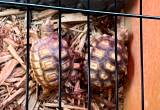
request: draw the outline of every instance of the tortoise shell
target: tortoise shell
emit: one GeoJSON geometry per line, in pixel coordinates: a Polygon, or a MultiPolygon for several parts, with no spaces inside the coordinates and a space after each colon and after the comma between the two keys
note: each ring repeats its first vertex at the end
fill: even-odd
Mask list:
{"type": "MultiPolygon", "coordinates": [[[[31,52],[31,62],[32,68],[34,72],[34,74],[33,76],[35,79],[39,84],[48,88],[52,87],[57,85],[59,68],[59,47],[58,38],[54,37],[58,35],[53,35],[53,36],[43,39],[41,39],[36,42],[32,45],[31,52]]],[[[67,41],[62,40],[61,58],[62,60],[62,71],[64,78],[67,76],[68,71],[70,67],[70,59],[68,50],[68,46],[66,42],[67,41]]]]}
{"type": "MultiPolygon", "coordinates": [[[[103,88],[113,86],[114,83],[116,78],[115,77],[115,69],[116,71],[115,62],[115,44],[114,37],[109,35],[106,35],[104,34],[97,39],[92,42],[91,45],[90,67],[90,72],[91,82],[92,86],[96,87],[100,87],[103,88]]],[[[117,69],[118,73],[118,78],[121,79],[127,72],[128,53],[127,47],[124,43],[122,39],[118,39],[117,46],[117,59],[118,65],[117,69]]],[[[122,35],[124,34],[119,34],[122,35]]]]}
{"type": "MultiPolygon", "coordinates": [[[[46,31],[43,27],[42,31],[43,30],[42,38],[35,41],[32,45],[30,53],[31,65],[33,71],[31,75],[34,80],[40,85],[42,86],[42,88],[50,89],[58,86],[58,82],[59,64],[59,42],[57,33],[53,33],[48,27],[49,26],[47,23],[46,27],[47,25],[46,31]],[[51,31],[46,34],[43,33],[49,31],[51,31]]],[[[68,75],[70,68],[71,64],[68,45],[66,41],[62,39],[61,51],[62,73],[62,79],[65,79],[68,75]]]]}

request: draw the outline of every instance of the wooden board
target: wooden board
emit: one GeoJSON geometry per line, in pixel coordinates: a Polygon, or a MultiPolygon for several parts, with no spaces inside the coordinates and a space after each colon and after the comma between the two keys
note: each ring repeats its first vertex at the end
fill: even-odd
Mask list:
{"type": "MultiPolygon", "coordinates": [[[[145,97],[145,110],[160,110],[160,80],[160,52],[160,20],[150,20],[144,19],[143,22],[143,30],[144,58],[144,67],[145,97]]],[[[131,57],[130,55],[129,70],[129,77],[130,81],[126,96],[125,103],[125,110],[141,110],[141,91],[140,80],[141,76],[140,69],[140,52],[139,37],[140,39],[139,32],[139,19],[131,18],[126,18],[126,24],[129,29],[133,32],[133,36],[131,45],[130,46],[130,51],[131,57]]],[[[159,8],[160,1],[158,0],[151,0],[153,1],[147,0],[143,0],[143,13],[147,15],[159,15],[160,17],[160,6],[159,8]]],[[[139,13],[139,0],[137,0],[134,4],[136,5],[132,9],[128,11],[134,13],[139,13]]],[[[132,4],[131,1],[130,4],[132,4]]]]}

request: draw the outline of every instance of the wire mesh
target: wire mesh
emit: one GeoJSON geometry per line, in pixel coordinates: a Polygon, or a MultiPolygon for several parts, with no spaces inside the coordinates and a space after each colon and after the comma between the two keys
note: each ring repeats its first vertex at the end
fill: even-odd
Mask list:
{"type": "MultiPolygon", "coordinates": [[[[105,14],[115,16],[114,19],[115,17],[115,60],[116,72],[115,70],[116,80],[115,87],[116,87],[115,91],[116,97],[116,110],[120,109],[119,108],[118,103],[118,83],[117,58],[117,16],[132,17],[141,19],[140,20],[140,54],[141,72],[141,109],[144,110],[144,75],[143,66],[144,68],[143,61],[143,22],[142,24],[143,19],[160,19],[160,16],[155,16],[143,15],[142,10],[142,0],[140,0],[140,14],[128,14],[124,13],[108,12],[102,11],[90,10],[90,0],[88,0],[88,3],[87,10],[81,9],[71,8],[65,7],[61,7],[61,1],[59,0],[59,5],[57,6],[50,6],[34,4],[30,4],[30,0],[26,0],[28,1],[26,3],[8,2],[4,1],[0,1],[0,4],[5,4],[11,6],[18,6],[27,8],[27,48],[27,58],[26,56],[27,61],[26,68],[27,68],[26,73],[26,79],[27,77],[26,84],[26,99],[25,108],[26,110],[30,109],[28,107],[29,87],[29,70],[30,66],[29,50],[29,36],[30,20],[31,16],[30,18],[31,7],[41,8],[50,9],[54,9],[59,10],[59,60],[59,83],[59,108],[60,110],[62,109],[61,100],[62,95],[61,91],[62,87],[62,83],[61,62],[61,11],[79,12],[82,12],[87,14],[87,25],[88,31],[87,29],[88,47],[88,110],[91,110],[91,101],[92,97],[91,92],[90,71],[90,13],[94,13],[105,14]]],[[[115,1],[115,9],[116,7],[116,0],[115,1]]]]}

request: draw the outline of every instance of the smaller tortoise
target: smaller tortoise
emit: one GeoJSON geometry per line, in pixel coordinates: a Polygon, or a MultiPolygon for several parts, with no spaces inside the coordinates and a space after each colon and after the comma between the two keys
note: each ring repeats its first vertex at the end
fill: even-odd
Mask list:
{"type": "MultiPolygon", "coordinates": [[[[101,88],[98,90],[102,90],[112,87],[114,87],[115,81],[115,68],[116,70],[115,63],[115,36],[108,35],[104,34],[99,37],[94,39],[91,43],[91,47],[90,65],[90,71],[91,83],[93,88],[101,88]]],[[[118,70],[118,78],[119,80],[123,78],[127,73],[128,56],[128,52],[126,44],[128,39],[128,32],[126,29],[122,28],[120,28],[118,32],[117,51],[118,70]]]]}
{"type": "MultiPolygon", "coordinates": [[[[31,66],[33,71],[31,75],[34,80],[40,85],[42,86],[43,91],[43,95],[49,95],[49,92],[54,89],[57,89],[58,84],[59,62],[59,45],[58,34],[54,32],[53,26],[51,24],[49,18],[43,25],[42,23],[41,32],[41,39],[36,40],[32,45],[30,55],[31,62],[31,66]]],[[[66,41],[62,39],[61,53],[62,65],[62,80],[66,79],[69,73],[71,65],[71,58],[69,54],[69,49],[68,45],[66,41]]]]}

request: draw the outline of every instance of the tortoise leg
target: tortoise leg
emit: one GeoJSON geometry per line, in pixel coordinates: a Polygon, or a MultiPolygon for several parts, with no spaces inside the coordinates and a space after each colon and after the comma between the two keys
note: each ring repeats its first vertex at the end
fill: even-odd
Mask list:
{"type": "Polygon", "coordinates": [[[42,91],[43,91],[41,95],[40,93],[39,100],[44,100],[48,97],[50,93],[50,89],[48,89],[44,87],[42,87],[42,91]]]}

